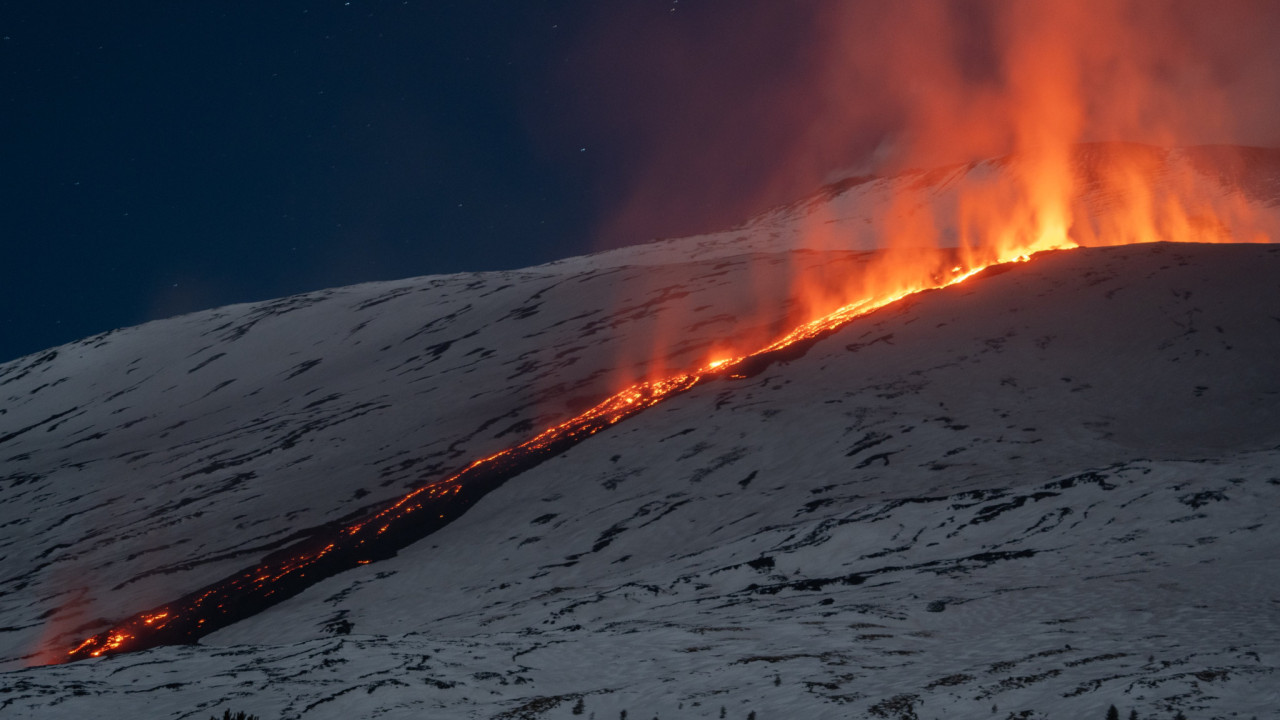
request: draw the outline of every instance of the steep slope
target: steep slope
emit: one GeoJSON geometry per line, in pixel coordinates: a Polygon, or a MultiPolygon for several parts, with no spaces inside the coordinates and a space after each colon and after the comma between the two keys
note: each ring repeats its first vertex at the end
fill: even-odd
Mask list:
{"type": "Polygon", "coordinates": [[[744,381],[708,385],[626,422],[500,488],[462,519],[396,558],[332,578],[265,614],[210,637],[203,646],[7,674],[8,710],[91,707],[126,714],[143,702],[156,714],[209,713],[227,705],[282,717],[408,716],[439,707],[452,716],[569,717],[578,699],[600,718],[627,711],[667,717],[717,717],[721,706],[766,717],[932,717],[1029,711],[1028,717],[1093,716],[1113,704],[1214,716],[1265,712],[1277,703],[1275,516],[1280,486],[1280,247],[1150,245],[1056,253],[950,289],[925,294],[857,321],[801,358],[744,381]]]}

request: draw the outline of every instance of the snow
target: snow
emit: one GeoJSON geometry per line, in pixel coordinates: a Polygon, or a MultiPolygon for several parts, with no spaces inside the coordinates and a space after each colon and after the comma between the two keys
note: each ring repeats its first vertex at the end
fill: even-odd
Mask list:
{"type": "MultiPolygon", "coordinates": [[[[858,267],[862,247],[785,252],[800,217],[863,223],[892,179],[866,182],[758,219],[733,233],[658,243],[514,272],[464,274],[377,283],[207,311],[110,333],[0,366],[0,553],[5,557],[0,587],[0,704],[6,717],[207,717],[228,708],[273,717],[572,717],[580,699],[584,717],[742,717],[1098,717],[1112,704],[1148,716],[1269,717],[1280,704],[1280,574],[1275,520],[1280,484],[1280,246],[1151,245],[1064,251],[896,304],[853,323],[797,359],[746,380],[708,383],[624,422],[500,487],[455,523],[391,558],[324,580],[300,595],[193,645],[58,666],[21,668],[43,642],[68,641],[237,571],[307,530],[383,501],[506,445],[652,369],[649,348],[665,347],[670,367],[703,357],[716,338],[766,335],[796,309],[778,302],[796,265],[858,267]]],[[[944,194],[953,176],[939,172],[923,189],[944,194]]]]}

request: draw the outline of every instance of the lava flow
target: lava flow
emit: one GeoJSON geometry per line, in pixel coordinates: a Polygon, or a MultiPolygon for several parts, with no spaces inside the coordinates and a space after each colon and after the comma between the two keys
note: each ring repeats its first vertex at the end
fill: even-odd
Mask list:
{"type": "Polygon", "coordinates": [[[65,660],[76,660],[173,644],[186,644],[270,607],[339,572],[386,557],[456,519],[483,496],[511,478],[564,451],[605,428],[711,379],[751,377],[775,361],[797,358],[815,342],[858,317],[915,292],[955,284],[994,264],[1028,259],[1024,253],[979,266],[956,266],[913,288],[848,304],[822,317],[799,326],[781,338],[750,354],[712,360],[692,371],[629,386],[586,411],[555,426],[522,443],[476,461],[446,479],[415,490],[370,517],[327,531],[301,544],[269,556],[255,566],[167,604],[143,612],[81,642],[65,653],[65,660]]]}
{"type": "MultiPolygon", "coordinates": [[[[910,173],[884,178],[859,198],[883,191],[882,214],[863,218],[879,249],[861,278],[838,278],[835,297],[819,292],[827,287],[802,277],[794,279],[803,313],[792,331],[754,350],[737,348],[696,368],[634,383],[589,410],[495,455],[480,459],[448,478],[417,490],[363,520],[326,529],[300,545],[272,554],[253,567],[179,599],[132,617],[60,654],[68,661],[168,644],[189,643],[301,592],[330,575],[385,557],[452,521],[505,481],[656,403],[717,378],[750,377],[773,363],[801,356],[815,342],[854,319],[920,290],[951,286],[989,267],[1076,245],[1173,241],[1236,242],[1280,237],[1274,223],[1261,231],[1244,187],[1196,170],[1206,151],[1132,145],[1078,145],[1096,137],[1153,138],[1162,144],[1226,129],[1227,112],[1201,84],[1213,63],[1188,51],[1164,24],[1155,4],[1111,0],[1000,3],[983,25],[971,18],[959,24],[946,3],[884,3],[888,15],[873,22],[857,14],[864,3],[830,3],[834,16],[818,29],[834,34],[813,97],[848,99],[826,108],[805,143],[827,127],[842,143],[850,136],[848,121],[875,103],[850,79],[878,74],[903,93],[891,112],[906,124],[889,148],[901,168],[917,166],[939,155],[974,160],[942,175],[910,173]],[[979,42],[948,42],[948,33],[957,26],[983,27],[979,42]],[[865,26],[889,43],[847,42],[843,34],[865,26]],[[963,48],[992,47],[992,53],[979,59],[963,48]],[[827,118],[826,110],[855,113],[852,118],[827,118]]],[[[830,224],[820,211],[798,220],[810,249],[830,224]]],[[[832,237],[832,249],[865,246],[832,237]]],[[[792,103],[775,103],[789,114],[792,103]]]]}

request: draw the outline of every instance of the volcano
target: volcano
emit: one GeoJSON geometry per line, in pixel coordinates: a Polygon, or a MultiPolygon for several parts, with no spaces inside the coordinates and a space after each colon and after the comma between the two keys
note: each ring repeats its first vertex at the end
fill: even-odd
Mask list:
{"type": "MultiPolygon", "coordinates": [[[[884,259],[891,229],[961,203],[963,188],[1016,169],[1016,157],[878,178],[852,178],[726,232],[614,250],[518,271],[436,276],[342,288],[202,312],[96,336],[0,366],[1,527],[0,702],[7,716],[200,717],[238,709],[265,717],[760,717],[1102,717],[1110,704],[1148,716],[1265,717],[1280,705],[1280,572],[1276,568],[1280,452],[1280,245],[1235,243],[1232,224],[1191,219],[1186,239],[1040,252],[1025,262],[992,265],[959,283],[965,227],[938,226],[944,250],[930,250],[938,286],[859,313],[799,343],[752,356],[884,259]],[[339,567],[235,608],[218,627],[158,639],[147,649],[63,664],[76,646],[131,619],[163,626],[165,609],[279,558],[315,551],[423,489],[458,487],[468,502],[339,567]],[[643,384],[665,382],[701,367],[697,380],[476,484],[464,472],[643,384]]],[[[1110,183],[1107,166],[1139,164],[1154,189],[1187,170],[1267,225],[1280,205],[1280,152],[1201,147],[1174,151],[1114,144],[1077,147],[1076,234],[1105,245],[1132,189],[1110,183]]]]}

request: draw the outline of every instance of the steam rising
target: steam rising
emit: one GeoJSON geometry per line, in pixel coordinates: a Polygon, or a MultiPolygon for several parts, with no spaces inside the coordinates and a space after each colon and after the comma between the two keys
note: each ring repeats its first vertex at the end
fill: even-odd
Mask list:
{"type": "Polygon", "coordinates": [[[1128,141],[1169,147],[1205,143],[1280,146],[1280,48],[1273,39],[1280,22],[1280,5],[1254,0],[1227,2],[1101,0],[838,2],[686,4],[673,16],[637,6],[602,11],[587,56],[593,74],[582,80],[591,121],[608,120],[610,139],[627,147],[619,174],[626,193],[601,235],[609,242],[630,242],[727,226],[763,208],[798,198],[840,175],[937,166],[1017,153],[1033,157],[1043,172],[1059,172],[1072,144],[1093,141],[1128,141]]]}

